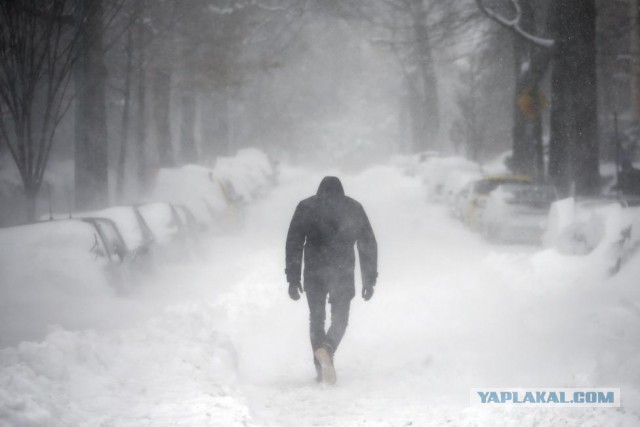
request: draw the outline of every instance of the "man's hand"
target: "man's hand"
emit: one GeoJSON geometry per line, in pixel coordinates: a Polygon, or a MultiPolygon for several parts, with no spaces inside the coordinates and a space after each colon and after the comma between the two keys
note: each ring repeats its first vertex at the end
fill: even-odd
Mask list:
{"type": "Polygon", "coordinates": [[[369,301],[373,295],[374,293],[374,285],[370,284],[366,285],[363,285],[362,292],[362,297],[365,301],[369,301]]]}
{"type": "Polygon", "coordinates": [[[304,293],[302,287],[300,283],[290,283],[289,286],[288,290],[289,296],[292,300],[296,301],[300,299],[300,293],[304,293]]]}

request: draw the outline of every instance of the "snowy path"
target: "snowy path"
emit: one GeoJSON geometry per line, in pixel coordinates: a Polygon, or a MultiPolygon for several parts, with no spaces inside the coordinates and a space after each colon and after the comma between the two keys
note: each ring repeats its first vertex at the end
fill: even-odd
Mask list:
{"type": "MultiPolygon", "coordinates": [[[[349,329],[335,361],[340,381],[335,388],[327,389],[314,383],[307,333],[307,309],[304,301],[294,303],[287,299],[282,272],[282,242],[295,202],[313,191],[320,177],[292,179],[251,213],[261,218],[247,218],[250,235],[262,233],[255,241],[266,246],[252,248],[259,256],[248,260],[253,273],[246,279],[252,310],[243,314],[236,336],[240,362],[241,384],[256,422],[269,425],[439,425],[448,422],[473,424],[496,415],[485,409],[467,409],[469,388],[485,386],[556,386],[574,383],[591,368],[592,356],[579,357],[580,346],[591,351],[590,345],[566,339],[583,314],[578,310],[578,320],[566,315],[566,296],[538,288],[547,277],[537,277],[531,263],[532,249],[491,247],[448,217],[443,207],[424,204],[424,190],[417,182],[397,175],[395,171],[381,168],[344,181],[347,192],[362,201],[376,231],[380,248],[380,280],[373,300],[365,304],[359,297],[354,300],[349,329]],[[566,323],[551,334],[552,324],[560,318],[566,323]],[[263,224],[258,232],[250,224],[263,224]],[[567,353],[574,347],[578,356],[567,353]]],[[[558,411],[521,411],[497,413],[504,423],[545,423],[558,418],[558,411]]],[[[560,415],[572,421],[622,416],[614,411],[564,411],[560,415]]]]}
{"type": "MultiPolygon", "coordinates": [[[[210,258],[205,267],[185,266],[168,270],[155,287],[142,288],[121,310],[122,314],[143,311],[138,326],[101,332],[56,332],[43,342],[0,351],[0,424],[15,425],[264,425],[269,426],[452,425],[638,425],[638,320],[619,307],[622,293],[603,294],[599,280],[588,281],[558,267],[555,259],[528,248],[491,246],[447,216],[444,207],[425,204],[423,187],[390,168],[377,168],[343,180],[347,193],[364,203],[380,246],[380,277],[373,300],[365,304],[359,296],[353,302],[349,328],[336,359],[338,383],[334,388],[315,384],[308,338],[308,311],[305,301],[289,301],[283,272],[285,232],[296,203],[314,191],[321,177],[286,169],[280,187],[248,209],[243,231],[212,241],[210,258]],[[506,387],[621,386],[628,405],[620,409],[489,409],[469,407],[469,387],[506,387]],[[581,281],[578,294],[575,281],[581,281]]],[[[628,274],[619,281],[633,281],[628,274]]]]}

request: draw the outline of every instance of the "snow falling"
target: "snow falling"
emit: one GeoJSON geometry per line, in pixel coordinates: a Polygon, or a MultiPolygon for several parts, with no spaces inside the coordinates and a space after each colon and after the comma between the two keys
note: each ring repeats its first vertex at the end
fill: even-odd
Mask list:
{"type": "Polygon", "coordinates": [[[117,426],[315,427],[320,426],[639,426],[640,417],[640,0],[0,0],[0,427],[117,426]],[[327,316],[324,333],[320,326],[325,295],[327,316]],[[355,298],[351,298],[352,264],[355,268],[355,298]],[[542,401],[519,401],[527,392],[542,401]]]}

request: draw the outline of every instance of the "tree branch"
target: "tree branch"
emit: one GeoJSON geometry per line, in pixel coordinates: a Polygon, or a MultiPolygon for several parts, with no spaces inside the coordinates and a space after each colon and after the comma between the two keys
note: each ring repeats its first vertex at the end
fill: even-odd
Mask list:
{"type": "Polygon", "coordinates": [[[494,21],[533,44],[546,49],[550,49],[554,47],[555,41],[552,39],[542,38],[529,33],[523,30],[520,26],[521,11],[519,1],[517,0],[510,0],[516,12],[516,16],[511,20],[499,15],[485,6],[482,0],[476,0],[476,3],[481,12],[494,21]]]}

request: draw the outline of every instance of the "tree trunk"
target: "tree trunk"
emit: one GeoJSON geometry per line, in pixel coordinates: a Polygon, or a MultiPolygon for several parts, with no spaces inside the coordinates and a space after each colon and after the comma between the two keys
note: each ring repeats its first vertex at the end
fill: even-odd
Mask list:
{"type": "Polygon", "coordinates": [[[576,190],[578,194],[594,194],[600,191],[598,112],[596,50],[596,13],[595,0],[591,1],[591,8],[587,5],[581,17],[583,23],[578,51],[581,52],[581,59],[576,66],[579,72],[577,81],[579,85],[573,98],[573,107],[576,112],[576,140],[575,145],[576,153],[573,159],[576,164],[576,190]]]}
{"type": "Polygon", "coordinates": [[[136,121],[136,145],[137,172],[136,176],[138,184],[138,192],[140,196],[144,195],[148,189],[148,178],[149,174],[146,149],[147,141],[146,98],[146,71],[145,67],[146,55],[146,48],[145,25],[143,18],[145,6],[145,0],[137,0],[136,7],[137,9],[136,14],[140,17],[137,21],[137,32],[138,52],[137,71],[138,79],[137,94],[136,96],[137,100],[136,104],[137,108],[136,121]]]}
{"type": "Polygon", "coordinates": [[[420,93],[423,106],[422,135],[420,150],[431,149],[435,148],[434,143],[438,133],[440,119],[439,114],[437,83],[435,71],[427,27],[427,16],[423,0],[414,0],[413,4],[414,34],[416,39],[418,56],[417,60],[421,79],[421,89],[420,93]]]}
{"type": "Polygon", "coordinates": [[[398,121],[397,119],[398,127],[397,132],[399,136],[397,146],[398,151],[403,154],[409,154],[412,152],[411,147],[411,134],[410,130],[411,124],[411,117],[407,103],[407,95],[400,97],[398,113],[398,121]]]}
{"type": "Polygon", "coordinates": [[[202,152],[201,155],[203,163],[210,166],[214,165],[217,152],[215,133],[214,119],[215,117],[214,110],[213,93],[204,93],[197,99],[201,110],[200,121],[200,136],[202,152]]]}
{"type": "Polygon", "coordinates": [[[195,98],[193,92],[189,90],[184,90],[181,96],[181,125],[180,129],[181,143],[181,155],[183,163],[197,163],[198,159],[198,155],[195,140],[195,115],[196,111],[195,98]]]}
{"type": "Polygon", "coordinates": [[[534,156],[534,165],[533,178],[539,183],[543,183],[546,179],[544,157],[543,132],[542,121],[542,107],[540,103],[540,96],[541,92],[537,83],[532,89],[534,96],[533,108],[537,115],[533,120],[532,139],[534,156]]]}
{"type": "Polygon", "coordinates": [[[575,190],[578,195],[585,195],[597,192],[599,188],[599,161],[598,136],[595,31],[596,15],[595,0],[554,1],[551,12],[553,19],[552,31],[556,44],[553,55],[551,132],[549,173],[560,190],[566,194],[575,184],[575,190]]]}
{"type": "Polygon", "coordinates": [[[127,32],[126,49],[125,84],[123,102],[123,111],[121,137],[121,144],[118,161],[117,170],[116,198],[122,203],[124,192],[124,186],[126,171],[126,160],[129,135],[130,115],[130,104],[131,82],[133,51],[133,35],[130,27],[127,32]]]}
{"type": "Polygon", "coordinates": [[[407,92],[407,106],[409,113],[410,139],[410,153],[416,153],[423,150],[424,132],[425,127],[424,124],[425,117],[422,100],[416,81],[415,74],[410,73],[405,76],[405,84],[407,92]]]}
{"type": "Polygon", "coordinates": [[[552,67],[551,89],[552,95],[552,111],[550,117],[549,174],[551,179],[558,189],[561,194],[568,195],[570,189],[569,185],[572,172],[569,168],[572,166],[569,161],[570,151],[569,147],[573,140],[572,133],[572,124],[570,120],[572,117],[569,99],[571,95],[569,85],[569,81],[571,77],[571,71],[562,65],[562,61],[554,60],[552,67]]]}
{"type": "Polygon", "coordinates": [[[470,150],[472,154],[472,159],[476,162],[480,162],[484,147],[484,133],[483,124],[480,123],[479,112],[479,99],[482,95],[478,87],[479,82],[476,74],[477,67],[473,66],[469,75],[469,107],[467,117],[469,128],[469,135],[470,137],[467,142],[471,146],[470,150]]]}
{"type": "Polygon", "coordinates": [[[630,19],[630,32],[629,43],[632,69],[631,82],[632,97],[634,102],[635,114],[636,121],[640,116],[640,0],[630,0],[630,11],[629,15],[630,19]]]}
{"type": "Polygon", "coordinates": [[[222,84],[216,88],[211,96],[211,101],[213,129],[213,133],[211,137],[212,154],[216,155],[226,155],[231,154],[232,150],[230,127],[229,123],[231,115],[230,110],[230,90],[222,84]]]}
{"type": "Polygon", "coordinates": [[[154,70],[152,80],[154,98],[153,107],[154,121],[156,129],[158,148],[158,157],[160,167],[175,167],[175,161],[172,144],[171,133],[170,105],[171,101],[171,72],[168,66],[160,65],[154,70]]]}
{"type": "MultiPolygon", "coordinates": [[[[512,169],[514,173],[530,176],[534,176],[535,162],[535,156],[533,136],[533,129],[542,121],[539,113],[536,117],[531,117],[518,105],[523,97],[529,96],[537,100],[537,92],[534,93],[532,83],[537,86],[537,82],[532,82],[528,75],[530,71],[534,47],[531,43],[517,34],[513,34],[515,80],[516,84],[515,90],[514,111],[512,169]]],[[[520,2],[521,8],[521,18],[520,25],[523,30],[531,34],[535,34],[535,13],[531,0],[524,0],[520,2]]]]}
{"type": "Polygon", "coordinates": [[[26,206],[25,204],[26,211],[26,215],[27,223],[32,223],[36,222],[36,206],[37,196],[39,191],[36,185],[30,184],[25,185],[25,192],[26,206]]]}
{"type": "Polygon", "coordinates": [[[81,0],[79,10],[82,26],[81,55],[76,67],[76,109],[75,132],[75,208],[81,210],[98,208],[108,204],[108,160],[105,95],[106,72],[102,39],[103,27],[102,17],[103,9],[101,0],[81,0]]]}

